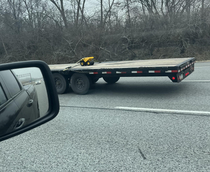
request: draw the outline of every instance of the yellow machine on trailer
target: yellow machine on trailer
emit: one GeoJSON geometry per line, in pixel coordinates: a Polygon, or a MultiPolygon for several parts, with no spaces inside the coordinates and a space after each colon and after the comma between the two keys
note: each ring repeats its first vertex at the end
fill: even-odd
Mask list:
{"type": "Polygon", "coordinates": [[[77,62],[79,62],[81,66],[87,66],[95,64],[94,63],[93,59],[95,58],[93,57],[84,57],[86,58],[82,58],[82,59],[77,62]]]}

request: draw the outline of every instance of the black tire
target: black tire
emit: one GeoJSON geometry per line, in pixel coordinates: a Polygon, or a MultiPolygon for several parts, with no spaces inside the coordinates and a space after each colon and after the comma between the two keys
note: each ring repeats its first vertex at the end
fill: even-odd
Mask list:
{"type": "Polygon", "coordinates": [[[93,65],[94,65],[94,61],[88,61],[87,64],[88,66],[93,65]]]}
{"type": "Polygon", "coordinates": [[[84,74],[74,73],[71,78],[70,82],[72,90],[76,93],[79,94],[85,94],[89,91],[90,85],[90,80],[88,76],[84,74]]]}
{"type": "Polygon", "coordinates": [[[90,65],[94,65],[94,61],[90,61],[90,65]]]}
{"type": "Polygon", "coordinates": [[[86,64],[83,60],[81,62],[80,60],[80,65],[83,66],[87,65],[86,64]]]}
{"type": "Polygon", "coordinates": [[[58,94],[62,94],[66,92],[68,90],[69,86],[68,80],[62,75],[58,73],[53,73],[53,75],[55,83],[56,89],[58,94]]]}
{"type": "Polygon", "coordinates": [[[109,84],[113,84],[117,82],[120,78],[121,77],[103,77],[104,81],[105,81],[109,84]]]}

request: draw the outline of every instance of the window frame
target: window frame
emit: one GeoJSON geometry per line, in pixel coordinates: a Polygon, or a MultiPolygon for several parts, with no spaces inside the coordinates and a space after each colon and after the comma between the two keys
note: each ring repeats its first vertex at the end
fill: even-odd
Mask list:
{"type": "MultiPolygon", "coordinates": [[[[20,90],[16,93],[13,95],[12,94],[10,90],[8,89],[4,80],[1,76],[1,72],[0,75],[2,86],[4,89],[5,95],[6,93],[7,99],[8,101],[13,99],[19,95],[23,90],[23,88],[19,81],[11,70],[6,70],[5,71],[9,71],[12,75],[16,81],[18,85],[20,90]]],[[[3,71],[5,70],[3,70],[1,70],[3,71]]]]}
{"type": "Polygon", "coordinates": [[[1,104],[0,103],[0,107],[2,107],[8,102],[8,98],[7,93],[6,95],[3,85],[2,87],[1,77],[0,79],[0,90],[2,90],[2,94],[3,93],[6,100],[6,101],[1,104]]]}

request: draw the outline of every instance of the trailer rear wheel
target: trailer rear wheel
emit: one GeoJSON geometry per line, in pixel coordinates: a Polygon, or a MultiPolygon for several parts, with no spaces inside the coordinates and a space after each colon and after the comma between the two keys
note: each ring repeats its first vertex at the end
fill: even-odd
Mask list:
{"type": "Polygon", "coordinates": [[[117,82],[120,78],[121,77],[103,77],[104,81],[105,81],[109,84],[113,84],[117,82]]]}
{"type": "Polygon", "coordinates": [[[84,74],[74,73],[71,78],[70,82],[72,90],[76,93],[79,94],[85,94],[89,91],[90,85],[90,80],[87,75],[84,74]]]}
{"type": "Polygon", "coordinates": [[[53,75],[55,83],[56,89],[58,94],[62,94],[66,92],[67,91],[69,87],[68,80],[62,75],[58,73],[53,73],[53,75]]]}

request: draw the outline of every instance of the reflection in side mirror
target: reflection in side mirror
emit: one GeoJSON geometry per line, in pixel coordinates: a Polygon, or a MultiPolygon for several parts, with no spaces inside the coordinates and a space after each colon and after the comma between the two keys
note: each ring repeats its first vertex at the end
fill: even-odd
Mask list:
{"type": "Polygon", "coordinates": [[[37,85],[41,84],[41,80],[37,81],[36,80],[35,85],[37,85]]]}
{"type": "Polygon", "coordinates": [[[35,67],[31,67],[29,68],[23,68],[10,70],[6,70],[0,71],[0,136],[10,133],[14,131],[22,128],[45,116],[49,108],[48,96],[45,83],[43,77],[42,73],[39,68],[35,67]]]}

